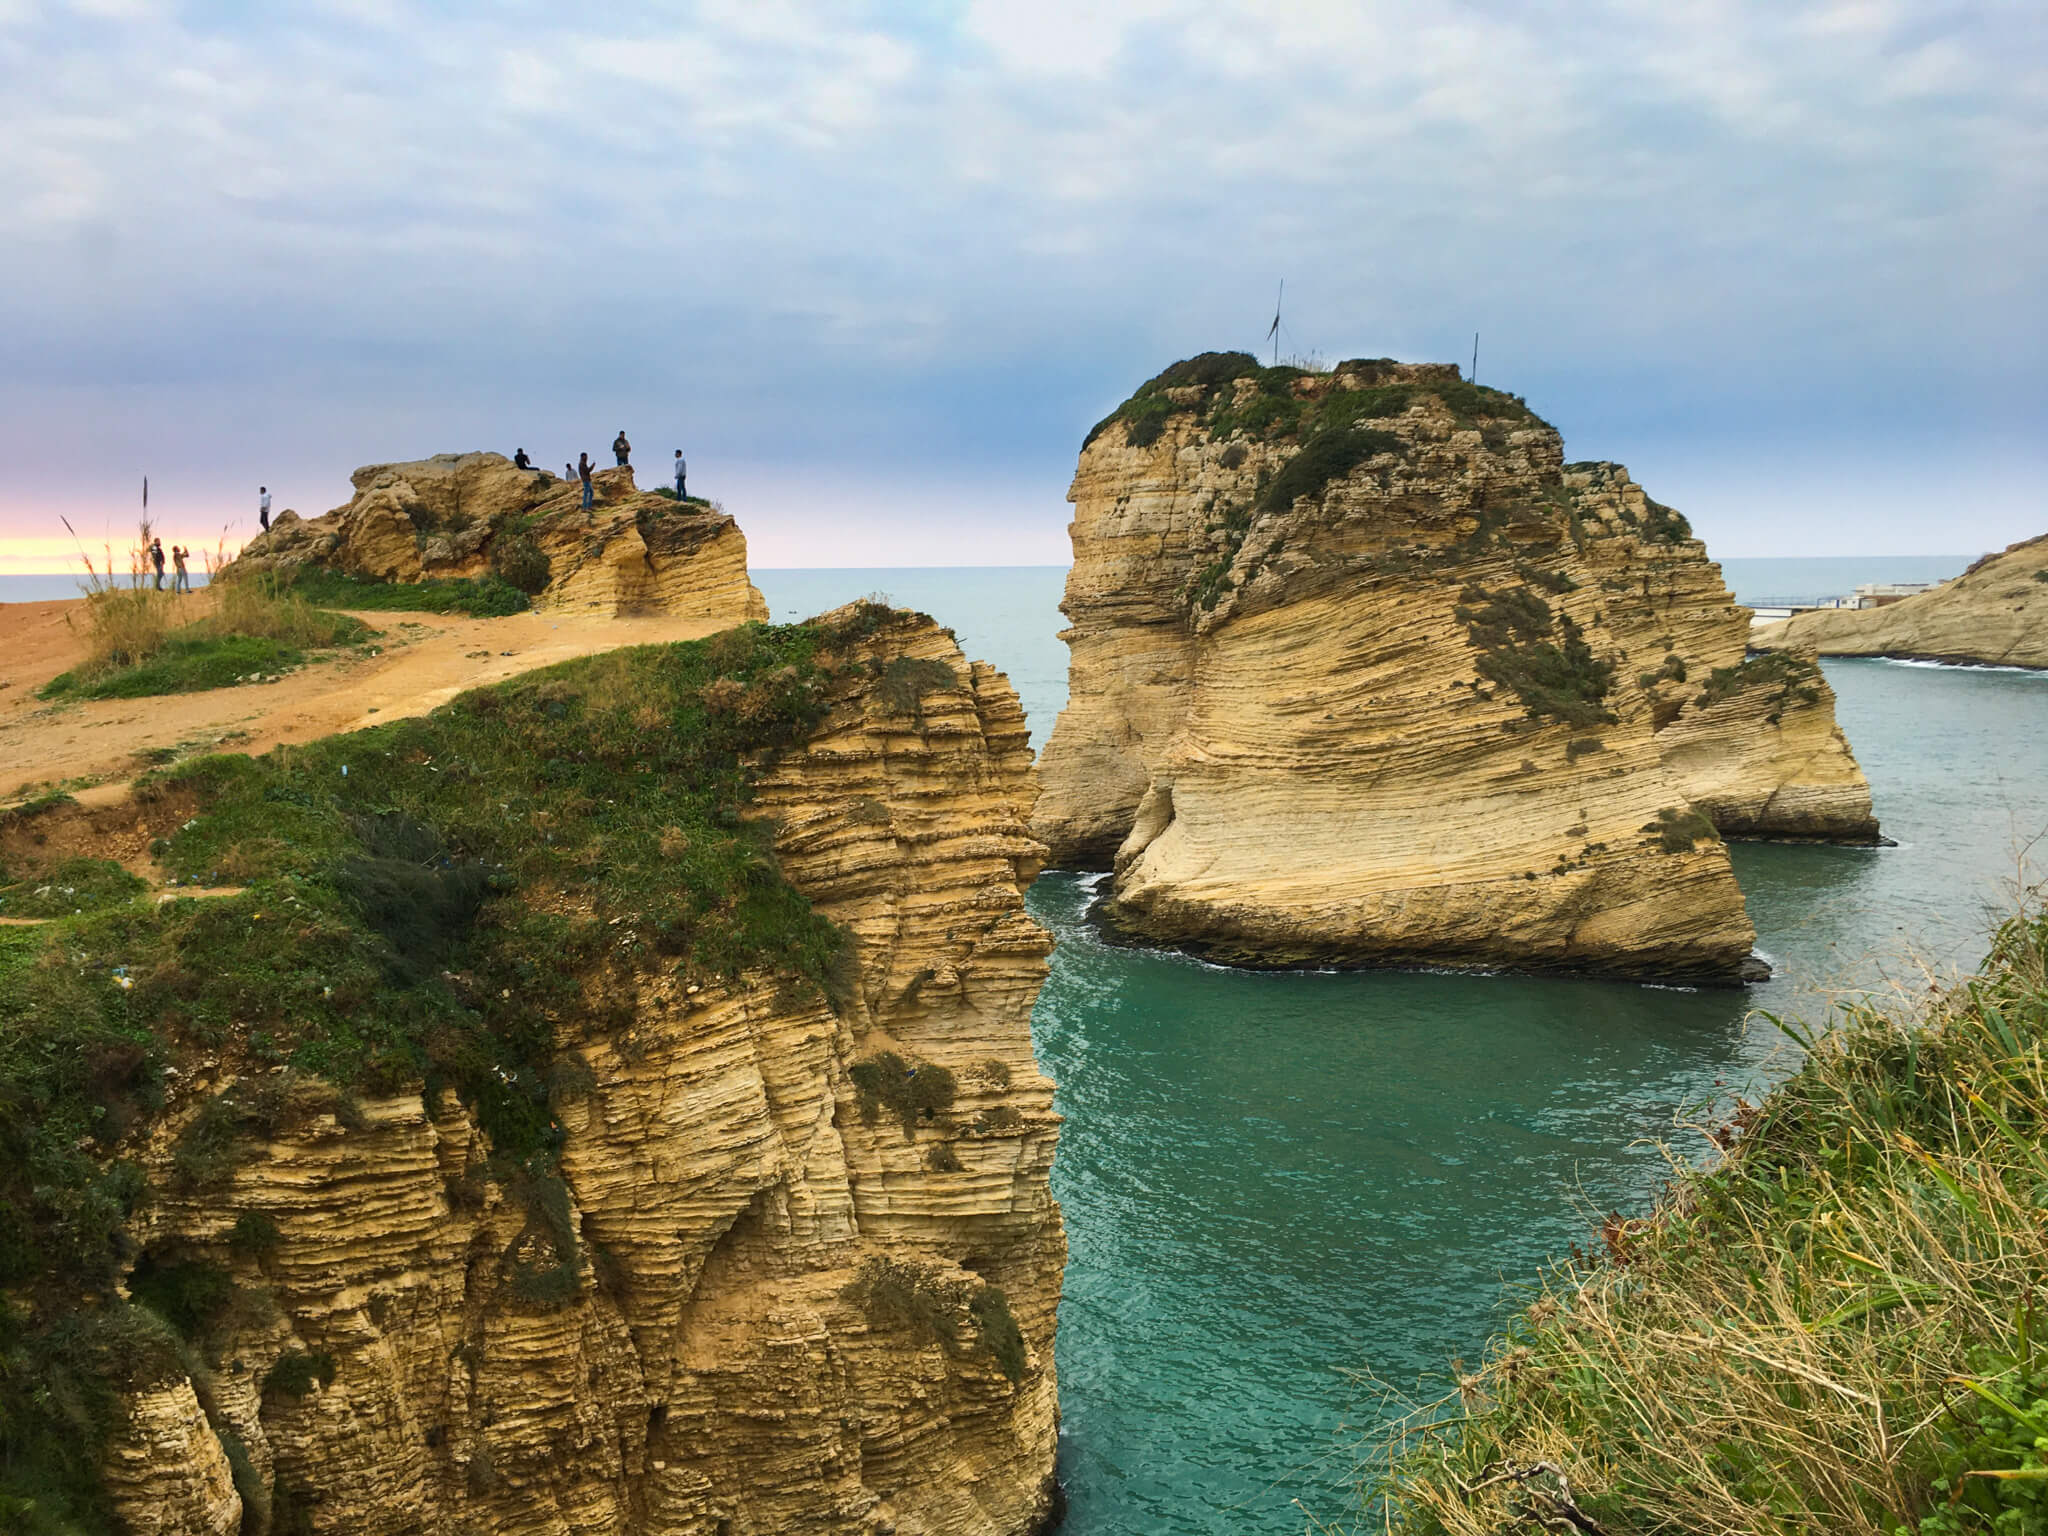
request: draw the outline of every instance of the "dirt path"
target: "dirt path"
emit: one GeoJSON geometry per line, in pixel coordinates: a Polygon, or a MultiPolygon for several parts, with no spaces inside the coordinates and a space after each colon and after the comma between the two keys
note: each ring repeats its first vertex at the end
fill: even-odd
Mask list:
{"type": "Polygon", "coordinates": [[[81,600],[0,604],[0,804],[58,786],[126,780],[161,757],[224,749],[256,752],[431,709],[465,689],[581,655],[632,645],[697,638],[723,627],[715,623],[658,616],[629,618],[529,613],[500,618],[379,612],[356,615],[381,633],[381,655],[315,662],[277,682],[144,699],[52,704],[37,699],[36,690],[85,658],[81,600]]]}

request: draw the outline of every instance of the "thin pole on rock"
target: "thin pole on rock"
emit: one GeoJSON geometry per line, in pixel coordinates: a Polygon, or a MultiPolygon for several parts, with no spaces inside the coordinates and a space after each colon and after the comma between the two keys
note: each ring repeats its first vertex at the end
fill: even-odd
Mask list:
{"type": "Polygon", "coordinates": [[[1475,331],[1474,338],[1472,360],[1469,381],[1476,384],[1476,369],[1479,340],[1479,332],[1475,331]]]}

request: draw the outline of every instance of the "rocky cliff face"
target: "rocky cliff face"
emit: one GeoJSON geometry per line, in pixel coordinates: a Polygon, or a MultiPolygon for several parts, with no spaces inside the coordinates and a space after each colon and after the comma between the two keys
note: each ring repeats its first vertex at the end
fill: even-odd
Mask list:
{"type": "Polygon", "coordinates": [[[731,517],[700,501],[683,502],[637,490],[630,467],[605,469],[594,475],[595,507],[584,513],[579,483],[519,469],[501,454],[474,452],[405,463],[366,466],[354,472],[352,500],[320,518],[305,521],[289,510],[244,547],[231,569],[262,572],[312,564],[360,577],[395,582],[511,571],[539,593],[535,606],[614,613],[663,613],[733,622],[767,618],[765,602],[748,581],[745,538],[731,517]]]}
{"type": "Polygon", "coordinates": [[[1680,516],[1649,499],[1618,465],[1564,463],[1560,436],[1513,397],[1463,383],[1454,367],[1364,360],[1320,376],[1216,353],[1168,369],[1089,436],[1073,486],[1070,701],[1045,748],[1035,829],[1059,864],[1116,869],[1113,921],[1140,935],[1244,963],[1399,961],[1735,977],[1753,939],[1716,827],[1745,835],[1874,840],[1868,790],[1834,721],[1826,680],[1808,663],[1744,660],[1745,619],[1680,516]]]}
{"type": "Polygon", "coordinates": [[[1761,649],[1836,656],[1887,656],[1974,664],[2048,668],[2048,534],[2014,544],[1975,563],[1964,575],[1931,591],[1877,609],[1814,611],[1757,630],[1752,643],[1761,649]]]}
{"type": "MultiPolygon", "coordinates": [[[[715,901],[662,905],[726,845],[689,825],[614,831],[560,865],[561,882],[521,874],[518,902],[566,936],[560,958],[521,958],[535,996],[564,999],[535,1015],[476,958],[433,960],[386,1010],[450,988],[444,1022],[416,1032],[431,1066],[425,1087],[370,1072],[348,1088],[276,1059],[327,1060],[388,1025],[332,1001],[348,967],[330,957],[333,927],[357,907],[322,908],[313,875],[260,876],[262,850],[195,853],[251,880],[244,895],[176,905],[141,929],[79,928],[80,986],[107,989],[108,1018],[142,1002],[157,1024],[162,1104],[133,1129],[100,1129],[103,1165],[131,1159],[153,1192],[117,1234],[124,1290],[186,1334],[180,1355],[130,1375],[104,1462],[105,1494],[132,1532],[726,1533],[803,1531],[1003,1536],[1035,1530],[1050,1509],[1057,1412],[1052,1345],[1065,1242],[1047,1180],[1058,1127],[1028,1028],[1051,943],[1022,907],[1045,850],[1025,830],[1035,793],[1026,727],[1014,690],[927,619],[863,607],[822,630],[839,653],[815,671],[807,629],[734,642],[734,672],[665,696],[646,653],[568,668],[452,710],[574,737],[531,771],[556,797],[536,802],[489,763],[492,741],[423,725],[308,747],[265,771],[306,776],[293,807],[350,792],[333,769],[346,756],[382,802],[423,809],[440,773],[469,775],[470,790],[555,844],[617,817],[592,764],[670,718],[744,723],[797,701],[803,737],[754,769],[751,817],[773,818],[772,849],[746,854],[715,901]],[[771,963],[723,976],[704,946],[774,892],[781,878],[850,936],[833,997],[771,963]],[[219,906],[245,934],[292,924],[286,955],[320,970],[290,991],[311,1032],[296,1048],[247,1022],[270,1007],[240,951],[207,949],[220,980],[191,976],[178,945],[219,906]],[[545,1018],[536,1067],[475,1061],[517,1033],[545,1018]],[[159,948],[111,979],[99,943],[159,948]],[[485,1124],[529,1125],[527,1142],[493,1139],[485,1124]]],[[[238,803],[189,788],[194,778],[99,817],[130,818],[172,860],[238,803]]],[[[363,886],[367,852],[339,866],[371,913],[426,881],[418,912],[438,914],[461,886],[448,852],[363,886]]],[[[383,809],[335,824],[390,841],[383,809]]],[[[63,841],[60,811],[36,835],[63,841]]]]}

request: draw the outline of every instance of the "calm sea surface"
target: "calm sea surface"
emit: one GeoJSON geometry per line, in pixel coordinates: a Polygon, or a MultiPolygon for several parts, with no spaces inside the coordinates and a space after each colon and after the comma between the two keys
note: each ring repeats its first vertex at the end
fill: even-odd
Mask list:
{"type": "MultiPolygon", "coordinates": [[[[1744,991],[1398,973],[1252,975],[1099,943],[1084,924],[1086,878],[1049,873],[1031,893],[1032,911],[1061,938],[1033,1025],[1066,1122],[1054,1176],[1071,1243],[1058,1347],[1064,1414],[1062,1467],[1075,1535],[1291,1532],[1352,1517],[1354,1470],[1369,1453],[1382,1402],[1369,1377],[1409,1390],[1456,1358],[1475,1359],[1521,1283],[1587,1235],[1599,1212],[1643,1209],[1665,1176],[1658,1138],[1693,1156],[1704,1143],[1675,1126],[1687,1105],[1766,1082],[1790,1065],[1781,1036],[1750,1009],[1819,1017],[1835,990],[1924,987],[1923,969],[1973,964],[2030,842],[2048,830],[2048,676],[1854,660],[1827,664],[1843,725],[1869,777],[1893,850],[1736,846],[1735,863],[1776,980],[1744,991]]],[[[778,621],[874,592],[931,612],[1013,678],[1041,743],[1066,693],[1059,569],[757,572],[778,621]]],[[[1957,561],[1725,561],[1736,594],[1756,600],[1955,574],[1957,561]]]]}

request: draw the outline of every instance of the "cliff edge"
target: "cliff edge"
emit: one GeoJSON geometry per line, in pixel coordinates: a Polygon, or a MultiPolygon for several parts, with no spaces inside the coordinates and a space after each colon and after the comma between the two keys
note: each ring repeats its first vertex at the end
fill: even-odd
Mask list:
{"type": "Polygon", "coordinates": [[[2004,551],[1981,558],[1957,579],[1884,607],[1861,610],[1816,610],[1756,630],[1750,643],[1759,649],[1834,656],[1883,656],[1969,664],[2048,668],[2048,534],[2010,545],[2004,551]]]}
{"type": "Polygon", "coordinates": [[[351,477],[355,493],[347,503],[309,521],[288,510],[244,547],[223,574],[317,567],[372,580],[407,583],[433,578],[496,574],[533,595],[536,607],[621,614],[657,613],[731,623],[768,618],[765,602],[748,581],[745,538],[732,518],[701,500],[678,501],[664,492],[640,492],[629,467],[600,470],[593,476],[594,507],[582,510],[580,484],[539,470],[522,470],[497,453],[473,452],[358,468],[351,477]]]}
{"type": "Polygon", "coordinates": [[[56,1519],[143,1532],[703,1533],[788,1530],[1022,1536],[1050,1510],[1057,1413],[1052,1347],[1065,1241],[1047,1180],[1058,1128],[1028,1029],[1051,941],[1022,908],[1044,850],[1025,830],[1034,792],[1026,723],[1010,685],[927,619],[861,604],[816,622],[592,656],[464,695],[430,715],[270,753],[181,764],[107,809],[46,802],[0,823],[4,894],[70,881],[58,922],[0,930],[0,1203],[17,1222],[5,1251],[0,1492],[56,1519]],[[109,855],[169,885],[159,902],[109,855]]]}
{"type": "Polygon", "coordinates": [[[1464,382],[1454,366],[1355,360],[1324,374],[1260,366],[1246,354],[1205,354],[1165,370],[1088,436],[1072,487],[1074,563],[1066,589],[1071,697],[1045,748],[1034,829],[1059,865],[1115,869],[1110,918],[1129,933],[1243,964],[1410,962],[1733,978],[1744,972],[1753,938],[1720,834],[1870,842],[1878,837],[1866,783],[1833,719],[1832,696],[1817,667],[1795,658],[1745,658],[1746,620],[1681,516],[1649,498],[1618,464],[1564,462],[1560,435],[1515,397],[1464,382]]]}

